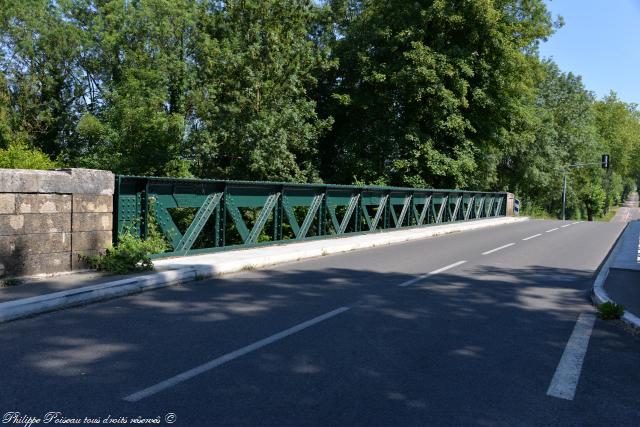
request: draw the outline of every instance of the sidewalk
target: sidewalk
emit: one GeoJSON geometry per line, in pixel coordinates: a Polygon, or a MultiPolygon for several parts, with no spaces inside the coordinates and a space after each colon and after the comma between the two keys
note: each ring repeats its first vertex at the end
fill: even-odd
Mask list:
{"type": "Polygon", "coordinates": [[[609,301],[617,302],[625,307],[625,314],[623,318],[626,322],[640,328],[640,221],[636,220],[629,223],[602,268],[594,284],[593,295],[594,302],[600,304],[609,301]]]}
{"type": "Polygon", "coordinates": [[[155,271],[123,276],[112,276],[91,272],[64,275],[23,284],[14,287],[0,288],[0,323],[36,314],[132,294],[148,290],[240,271],[327,255],[421,239],[449,233],[467,231],[513,223],[527,220],[527,217],[501,217],[439,225],[335,238],[330,238],[294,243],[220,252],[195,256],[154,260],[155,271]]]}

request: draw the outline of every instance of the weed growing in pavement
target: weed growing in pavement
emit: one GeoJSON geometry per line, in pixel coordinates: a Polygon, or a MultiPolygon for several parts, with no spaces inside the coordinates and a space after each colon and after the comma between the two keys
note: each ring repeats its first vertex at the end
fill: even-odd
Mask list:
{"type": "Polygon", "coordinates": [[[165,252],[166,248],[166,243],[164,239],[156,237],[150,237],[145,240],[131,234],[127,233],[120,237],[118,244],[112,248],[106,249],[105,253],[94,256],[87,256],[79,255],[79,258],[84,261],[92,268],[117,274],[122,274],[131,272],[144,271],[153,269],[153,264],[149,254],[165,252]]]}
{"type": "Polygon", "coordinates": [[[619,319],[623,316],[624,312],[624,308],[622,305],[612,302],[606,302],[598,306],[598,311],[601,319],[606,320],[619,319]]]}
{"type": "Polygon", "coordinates": [[[16,286],[19,284],[19,280],[15,278],[8,278],[1,281],[0,282],[0,287],[9,287],[16,286]]]}

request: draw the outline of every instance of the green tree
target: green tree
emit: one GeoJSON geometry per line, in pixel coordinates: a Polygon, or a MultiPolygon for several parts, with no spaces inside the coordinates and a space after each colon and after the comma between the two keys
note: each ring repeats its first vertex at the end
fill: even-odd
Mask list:
{"type": "Polygon", "coordinates": [[[330,124],[330,119],[321,120],[317,117],[314,101],[309,98],[308,93],[316,83],[313,72],[326,67],[328,63],[322,47],[312,41],[309,30],[319,9],[309,0],[231,0],[223,3],[213,2],[202,8],[199,22],[202,27],[195,51],[198,86],[194,92],[195,119],[190,126],[190,144],[194,150],[197,164],[196,173],[200,176],[248,179],[318,181],[316,140],[330,124]]]}
{"type": "Polygon", "coordinates": [[[326,83],[325,92],[321,97],[323,115],[335,117],[335,126],[321,141],[323,175],[329,180],[343,182],[352,181],[446,187],[492,187],[496,185],[499,151],[522,109],[523,95],[532,91],[536,60],[529,55],[538,41],[551,33],[553,25],[542,1],[511,1],[489,2],[478,0],[455,2],[440,0],[429,2],[409,2],[398,0],[336,0],[330,3],[336,17],[337,29],[333,26],[327,30],[333,36],[332,53],[341,65],[326,83]]]}

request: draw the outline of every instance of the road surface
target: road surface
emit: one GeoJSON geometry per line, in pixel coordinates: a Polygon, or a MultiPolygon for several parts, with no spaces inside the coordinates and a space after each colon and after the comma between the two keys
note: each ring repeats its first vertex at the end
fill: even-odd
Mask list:
{"type": "Polygon", "coordinates": [[[613,222],[624,222],[624,223],[635,220],[640,220],[640,208],[638,208],[639,201],[639,197],[637,192],[632,192],[629,196],[626,202],[618,210],[615,215],[612,219],[613,222]]]}
{"type": "Polygon", "coordinates": [[[188,426],[257,425],[385,426],[394,425],[569,426],[595,425],[640,426],[640,338],[624,330],[619,324],[597,320],[587,297],[594,274],[623,228],[623,223],[532,221],[321,258],[164,289],[0,325],[0,410],[38,418],[51,411],[68,418],[148,419],[188,426]]]}

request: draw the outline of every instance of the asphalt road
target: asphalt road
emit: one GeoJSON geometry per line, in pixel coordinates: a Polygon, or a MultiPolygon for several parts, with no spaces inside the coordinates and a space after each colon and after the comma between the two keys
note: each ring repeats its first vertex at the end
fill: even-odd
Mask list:
{"type": "Polygon", "coordinates": [[[637,192],[632,192],[629,196],[623,205],[623,206],[619,208],[616,214],[612,220],[614,222],[625,222],[636,220],[640,220],[640,209],[638,208],[639,202],[639,196],[637,192]]]}
{"type": "Polygon", "coordinates": [[[532,221],[311,260],[174,287],[0,325],[0,415],[10,411],[41,418],[49,411],[60,412],[59,418],[147,418],[165,423],[165,417],[175,425],[196,426],[243,425],[337,425],[346,426],[433,425],[640,426],[640,338],[624,330],[619,324],[596,320],[592,330],[581,320],[594,318],[587,296],[594,274],[625,224],[619,223],[578,223],[555,221],[532,221]],[[560,398],[547,394],[557,380],[571,398],[560,398]]]}

